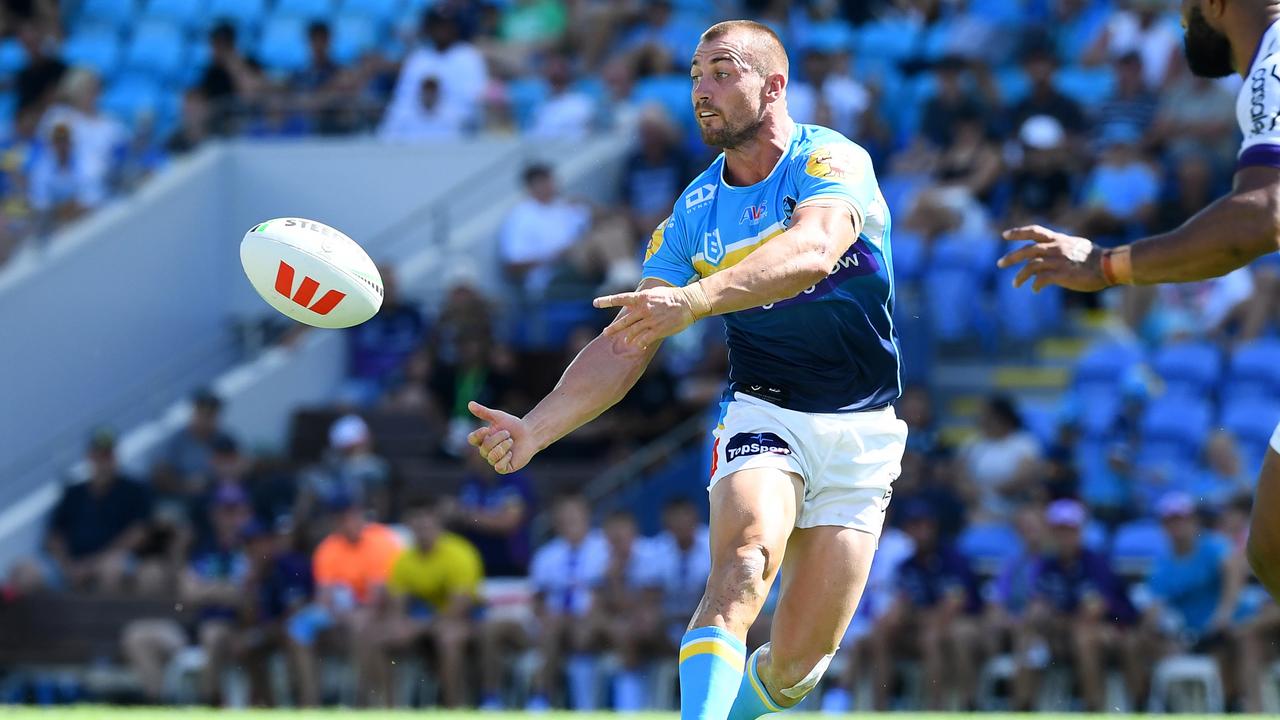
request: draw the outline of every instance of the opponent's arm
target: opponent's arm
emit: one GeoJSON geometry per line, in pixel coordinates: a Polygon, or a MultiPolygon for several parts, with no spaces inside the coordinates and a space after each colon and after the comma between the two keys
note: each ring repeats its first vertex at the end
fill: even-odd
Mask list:
{"type": "MultiPolygon", "coordinates": [[[[637,349],[609,335],[607,330],[586,346],[570,364],[553,390],[524,417],[520,418],[470,402],[469,409],[487,424],[468,435],[468,439],[500,474],[520,470],[538,452],[593,419],[621,400],[641,376],[656,352],[660,343],[637,349]]],[[[640,286],[640,290],[669,286],[661,280],[648,278],[640,286]]],[[[613,323],[624,321],[628,313],[624,310],[613,323]]]]}
{"type": "Polygon", "coordinates": [[[1112,250],[1101,249],[1088,240],[1035,226],[1012,229],[1003,234],[1007,240],[1030,240],[1036,243],[1009,253],[998,262],[1002,269],[1025,262],[1014,283],[1019,286],[1034,277],[1036,291],[1051,283],[1075,290],[1094,291],[1116,284],[1152,284],[1201,280],[1221,276],[1280,248],[1280,169],[1253,165],[1237,171],[1233,192],[1214,202],[1177,229],[1112,250]]]}
{"type": "Polygon", "coordinates": [[[702,317],[735,312],[792,298],[829,275],[841,256],[853,243],[861,232],[862,220],[849,203],[824,199],[796,208],[792,227],[760,246],[736,264],[687,286],[619,294],[596,299],[595,307],[622,307],[627,309],[605,332],[606,336],[622,336],[629,345],[643,347],[680,331],[702,317]]]}

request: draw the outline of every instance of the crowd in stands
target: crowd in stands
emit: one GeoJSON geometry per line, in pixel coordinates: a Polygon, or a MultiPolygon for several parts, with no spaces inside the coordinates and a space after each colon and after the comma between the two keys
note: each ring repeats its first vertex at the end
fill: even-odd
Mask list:
{"type": "MultiPolygon", "coordinates": [[[[1230,707],[1258,712],[1280,632],[1280,612],[1249,577],[1242,556],[1254,475],[1280,407],[1273,315],[1280,275],[1270,260],[1211,282],[1092,295],[1013,292],[995,266],[998,227],[1041,221],[1112,244],[1178,225],[1229,185],[1237,142],[1233,114],[1238,79],[1206,82],[1185,72],[1176,17],[1158,0],[768,0],[591,2],[438,0],[422,13],[375,0],[345,0],[331,18],[303,0],[215,3],[227,16],[187,17],[184,2],[86,0],[71,18],[50,1],[7,3],[1,44],[0,262],[21,238],[53,229],[132,189],[146,174],[213,137],[367,133],[397,143],[488,133],[574,139],[615,127],[633,139],[613,205],[600,206],[563,194],[550,165],[526,167],[523,199],[504,219],[496,244],[505,297],[489,297],[465,270],[445,279],[445,300],[430,316],[397,291],[395,268],[383,267],[386,301],[376,318],[348,332],[348,374],[317,453],[272,457],[242,447],[211,392],[193,397],[191,421],[157,456],[144,479],[123,476],[108,431],[91,437],[83,482],[68,485],[51,516],[41,554],[11,571],[6,592],[17,597],[48,590],[181,598],[177,617],[139,618],[123,630],[120,646],[146,700],[172,700],[171,668],[198,654],[200,702],[225,703],[224,669],[240,669],[252,704],[410,704],[640,709],[672,702],[671,654],[707,577],[706,523],[698,504],[676,497],[657,521],[567,494],[534,492],[539,469],[500,478],[468,453],[469,399],[516,413],[529,409],[607,317],[572,310],[595,293],[635,286],[642,243],[708,156],[692,125],[682,64],[710,20],[748,14],[779,29],[792,56],[789,106],[796,119],[835,127],[871,151],[890,209],[903,334],[923,335],[937,352],[907,353],[912,386],[896,407],[912,433],[865,598],[815,707],[929,707],[1035,708],[1067,676],[1083,708],[1144,707],[1160,659],[1183,652],[1214,657],[1230,707]],[[927,386],[930,366],[944,352],[989,359],[1026,348],[1101,304],[1110,341],[1078,360],[1069,389],[1051,408],[991,396],[966,438],[947,428],[947,400],[927,386]],[[447,493],[411,487],[371,421],[383,413],[425,419],[424,462],[463,469],[447,493]],[[504,316],[509,304],[571,310],[544,333],[504,316]],[[550,517],[551,539],[533,532],[536,515],[550,517]]],[[[711,322],[671,339],[626,401],[546,454],[603,467],[716,402],[726,373],[722,334],[711,322]]],[[[763,641],[769,606],[748,643],[763,641]]]]}

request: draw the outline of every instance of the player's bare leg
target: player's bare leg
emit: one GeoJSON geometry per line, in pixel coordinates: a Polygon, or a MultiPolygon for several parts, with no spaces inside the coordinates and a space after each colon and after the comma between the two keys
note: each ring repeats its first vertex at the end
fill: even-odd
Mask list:
{"type": "Polygon", "coordinates": [[[1280,456],[1274,448],[1269,448],[1259,478],[1254,501],[1247,548],[1248,559],[1253,572],[1274,598],[1280,603],[1280,523],[1276,522],[1276,515],[1280,510],[1280,456]]]}
{"type": "Polygon", "coordinates": [[[812,687],[802,689],[820,678],[821,670],[839,646],[863,592],[876,546],[876,538],[868,533],[843,527],[820,526],[794,530],[789,541],[780,597],[774,619],[769,645],[762,649],[756,661],[757,672],[772,698],[781,708],[796,705],[812,687]]]}

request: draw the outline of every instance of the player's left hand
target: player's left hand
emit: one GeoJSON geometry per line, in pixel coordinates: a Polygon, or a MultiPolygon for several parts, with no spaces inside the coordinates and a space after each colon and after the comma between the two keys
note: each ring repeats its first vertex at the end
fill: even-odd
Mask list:
{"type": "Polygon", "coordinates": [[[1034,243],[1008,253],[998,261],[998,267],[1005,269],[1021,263],[1027,263],[1014,279],[1014,286],[1019,287],[1034,278],[1033,290],[1037,292],[1051,284],[1078,291],[1091,292],[1102,290],[1109,286],[1102,272],[1102,251],[1088,239],[1068,235],[1036,225],[1008,229],[1002,234],[1006,241],[1033,241],[1034,243]]]}
{"type": "Polygon", "coordinates": [[[698,319],[686,288],[660,286],[637,291],[606,296],[594,299],[593,304],[596,308],[622,307],[622,311],[604,331],[604,335],[615,338],[621,338],[629,345],[641,348],[682,331],[698,319]]]}

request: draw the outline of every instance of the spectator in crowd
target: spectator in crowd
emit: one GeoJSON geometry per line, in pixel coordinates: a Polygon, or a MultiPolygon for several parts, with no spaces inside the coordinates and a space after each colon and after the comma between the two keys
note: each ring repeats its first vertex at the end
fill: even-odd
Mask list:
{"type": "Polygon", "coordinates": [[[1168,550],[1156,558],[1147,586],[1152,594],[1152,603],[1145,609],[1143,628],[1144,653],[1143,666],[1152,667],[1164,656],[1171,653],[1210,653],[1217,656],[1227,688],[1232,688],[1235,676],[1235,657],[1238,651],[1226,633],[1234,617],[1247,572],[1241,556],[1234,552],[1225,538],[1203,531],[1196,515],[1196,504],[1191,496],[1181,492],[1172,492],[1159,500],[1157,511],[1169,542],[1168,550]]]}
{"type": "Polygon", "coordinates": [[[543,71],[549,90],[549,96],[538,105],[534,112],[527,135],[532,138],[571,140],[583,140],[594,129],[597,112],[595,102],[589,95],[573,87],[574,76],[572,61],[567,55],[558,53],[548,56],[544,61],[543,71]]]}
{"type": "Polygon", "coordinates": [[[504,221],[499,237],[499,256],[505,275],[528,297],[539,297],[546,292],[558,263],[575,243],[580,241],[589,228],[591,220],[590,208],[560,198],[551,167],[535,163],[525,169],[523,179],[528,196],[514,207],[504,221]]]}
{"type": "Polygon", "coordinates": [[[1044,521],[1044,509],[1037,505],[1028,504],[1019,507],[1014,517],[1014,523],[1021,545],[999,568],[986,607],[984,639],[988,656],[995,657],[1015,646],[1019,629],[1035,592],[1034,584],[1036,571],[1047,548],[1047,527],[1044,521]]]}
{"type": "Polygon", "coordinates": [[[1110,15],[1103,30],[1080,59],[1085,65],[1097,65],[1128,57],[1138,58],[1141,79],[1145,86],[1153,91],[1162,90],[1173,69],[1180,65],[1182,40],[1177,25],[1166,16],[1169,6],[1161,0],[1122,0],[1119,11],[1110,15]]]}
{"type": "Polygon", "coordinates": [[[1218,81],[1193,75],[1187,75],[1174,82],[1169,89],[1161,93],[1154,124],[1150,131],[1153,143],[1164,145],[1169,156],[1177,158],[1190,154],[1208,153],[1219,165],[1234,158],[1237,149],[1235,143],[1235,95],[1218,81]]]}
{"type": "Polygon", "coordinates": [[[196,86],[211,106],[214,133],[225,135],[230,133],[236,128],[238,119],[237,115],[255,103],[265,89],[265,81],[260,68],[254,61],[244,56],[237,47],[237,33],[234,25],[222,21],[210,31],[209,42],[211,61],[204,71],[196,86]]]}
{"type": "Polygon", "coordinates": [[[431,419],[438,419],[439,412],[429,391],[429,381],[434,371],[433,353],[429,347],[423,346],[409,356],[396,382],[391,387],[381,401],[381,408],[394,413],[415,414],[431,419]]]}
{"type": "Polygon", "coordinates": [[[464,265],[455,267],[446,279],[444,299],[432,337],[433,359],[443,363],[455,363],[459,357],[458,346],[462,339],[468,337],[491,338],[495,336],[494,311],[489,300],[479,286],[479,276],[474,268],[464,265]]]}
{"type": "Polygon", "coordinates": [[[575,494],[558,498],[552,508],[555,538],[535,552],[531,566],[530,580],[534,589],[533,619],[527,622],[508,618],[487,619],[482,625],[481,658],[483,686],[482,709],[496,709],[504,706],[500,691],[503,686],[510,649],[536,647],[540,655],[539,671],[534,676],[527,710],[545,710],[565,668],[564,655],[573,648],[574,631],[591,610],[591,588],[598,582],[604,563],[605,551],[599,538],[590,535],[590,513],[585,499],[575,494]]]}
{"type": "Polygon", "coordinates": [[[661,623],[657,631],[667,651],[677,651],[689,619],[693,616],[705,588],[705,580],[710,571],[709,530],[694,502],[682,497],[674,497],[665,504],[662,515],[663,531],[652,540],[652,553],[661,585],[662,599],[660,607],[651,608],[661,612],[661,623]]]}
{"type": "Polygon", "coordinates": [[[255,519],[247,522],[242,530],[248,562],[243,624],[234,641],[237,661],[242,663],[248,679],[249,703],[256,707],[282,706],[284,698],[275,697],[270,679],[270,662],[273,656],[287,651],[285,627],[294,613],[306,606],[312,599],[314,587],[309,559],[291,548],[292,534],[288,525],[281,525],[283,533],[255,519]]]}
{"type": "Polygon", "coordinates": [[[1116,69],[1116,85],[1111,97],[1101,102],[1096,111],[1095,136],[1101,138],[1122,137],[1137,140],[1146,138],[1148,130],[1154,121],[1158,105],[1157,97],[1143,85],[1142,60],[1137,54],[1127,54],[1118,61],[1116,69]]]}
{"type": "Polygon", "coordinates": [[[16,104],[15,114],[19,117],[40,118],[51,100],[68,66],[54,52],[56,47],[55,38],[36,22],[28,21],[19,24],[17,35],[27,59],[26,63],[13,79],[16,104]]]}
{"type": "Polygon", "coordinates": [[[327,500],[334,530],[316,547],[312,561],[312,573],[316,589],[316,601],[295,613],[287,623],[287,645],[296,673],[297,705],[314,708],[321,700],[319,665],[324,649],[350,653],[361,687],[370,687],[367,668],[359,652],[363,647],[359,640],[368,630],[376,609],[386,603],[386,587],[392,568],[403,549],[398,536],[387,526],[366,521],[366,507],[353,495],[332,495],[327,500]]]}
{"type": "Polygon", "coordinates": [[[1239,448],[1233,435],[1224,429],[1211,434],[1204,447],[1204,471],[1191,481],[1186,489],[1198,503],[1216,509],[1223,509],[1234,499],[1252,494],[1256,474],[1245,469],[1239,448]]]}
{"type": "Polygon", "coordinates": [[[1017,502],[1034,494],[1041,451],[1039,444],[1032,434],[1025,430],[1013,402],[1006,397],[996,396],[988,400],[979,418],[979,435],[962,449],[961,457],[965,474],[976,494],[974,506],[975,519],[987,518],[1008,521],[1017,502]]]}
{"type": "Polygon", "coordinates": [[[696,45],[698,29],[690,27],[679,21],[675,13],[671,0],[651,0],[640,11],[638,20],[621,38],[620,46],[623,51],[632,51],[650,48],[674,58],[687,58],[692,56],[696,45]]]}
{"type": "Polygon", "coordinates": [[[642,112],[638,128],[638,146],[627,158],[622,174],[621,198],[631,217],[633,232],[638,235],[648,235],[671,214],[673,203],[691,179],[692,169],[679,145],[679,132],[661,106],[647,106],[642,112]]]}
{"type": "Polygon", "coordinates": [[[1015,225],[1042,223],[1056,226],[1068,221],[1072,213],[1073,176],[1071,170],[1072,158],[1066,133],[1059,120],[1049,115],[1033,115],[1020,125],[1017,133],[1022,160],[1014,169],[1010,183],[1012,191],[1008,213],[1008,223],[1015,225]]]}
{"type": "Polygon", "coordinates": [[[644,709],[650,705],[649,693],[642,670],[644,664],[665,647],[660,640],[662,631],[662,579],[657,572],[660,562],[639,532],[635,516],[627,510],[616,510],[606,517],[602,528],[607,547],[607,559],[595,584],[589,614],[577,628],[574,644],[577,653],[569,662],[569,674],[572,705],[576,710],[595,710],[595,692],[594,663],[582,653],[608,651],[617,655],[620,666],[613,678],[614,710],[632,712],[644,709]]]}
{"type": "Polygon", "coordinates": [[[829,127],[857,140],[862,146],[873,145],[880,140],[877,129],[867,116],[873,99],[871,91],[848,72],[849,58],[845,52],[832,52],[814,48],[805,52],[803,60],[804,80],[788,87],[788,106],[794,119],[800,122],[814,123],[829,127]]]}
{"type": "Polygon", "coordinates": [[[457,106],[443,103],[441,92],[441,82],[435,75],[422,77],[417,102],[411,106],[398,108],[394,113],[388,110],[378,131],[379,137],[387,142],[409,142],[440,141],[458,139],[463,135],[465,117],[457,106]]]}
{"type": "Polygon", "coordinates": [[[1121,582],[1112,571],[1106,557],[1084,546],[1082,531],[1086,521],[1085,507],[1075,500],[1063,499],[1049,504],[1044,517],[1050,528],[1050,551],[1043,556],[1033,574],[1031,599],[1027,606],[1015,654],[1019,662],[1014,695],[1014,708],[1025,711],[1031,709],[1043,671],[1055,658],[1072,664],[1087,711],[1098,712],[1104,708],[1104,680],[1108,657],[1122,657],[1132,707],[1141,707],[1145,674],[1131,628],[1136,615],[1121,582]]]}
{"type": "Polygon", "coordinates": [[[502,8],[498,31],[502,44],[513,58],[526,60],[536,53],[552,47],[563,38],[569,27],[569,13],[565,3],[558,0],[518,0],[502,8]]]}
{"type": "Polygon", "coordinates": [[[333,59],[331,49],[331,31],[328,22],[314,19],[307,27],[308,61],[305,67],[293,73],[288,81],[288,89],[293,95],[296,109],[308,114],[312,118],[313,130],[323,135],[350,132],[355,126],[351,105],[355,102],[353,82],[354,78],[333,59]]]}
{"type": "Polygon", "coordinates": [[[895,407],[896,415],[908,425],[909,430],[907,443],[909,448],[925,454],[932,452],[938,445],[938,430],[933,401],[927,388],[919,385],[910,385],[905,387],[895,407]]]}
{"type": "Polygon", "coordinates": [[[469,447],[466,443],[466,436],[474,427],[474,418],[467,408],[470,400],[485,404],[487,400],[500,401],[508,396],[515,384],[502,353],[488,336],[469,334],[456,339],[457,356],[454,362],[437,364],[429,381],[433,396],[447,419],[448,425],[443,442],[443,450],[455,456],[461,456],[469,447]]]}
{"type": "Polygon", "coordinates": [[[894,602],[879,619],[872,640],[875,705],[876,709],[887,709],[896,658],[905,655],[919,657],[924,666],[925,706],[932,710],[942,709],[953,693],[961,708],[975,707],[976,676],[981,649],[977,616],[979,608],[978,586],[967,559],[939,538],[937,523],[926,504],[913,503],[899,506],[903,530],[914,542],[914,552],[898,566],[896,580],[897,593],[894,602]]]}
{"type": "Polygon", "coordinates": [[[986,108],[978,97],[966,87],[967,61],[960,57],[951,56],[939,60],[936,70],[937,93],[923,105],[920,130],[922,139],[927,141],[934,149],[940,151],[952,145],[961,119],[966,119],[982,124],[985,131],[986,108]]]}
{"type": "Polygon", "coordinates": [[[1059,68],[1057,58],[1045,38],[1035,38],[1032,44],[1023,55],[1022,65],[1030,84],[1028,95],[1012,108],[1011,119],[1013,129],[1023,128],[1032,117],[1046,116],[1056,121],[1064,136],[1065,144],[1071,148],[1082,147],[1083,136],[1088,127],[1087,119],[1077,103],[1058,90],[1053,81],[1059,68]]]}
{"type": "Polygon", "coordinates": [[[448,7],[438,6],[427,9],[422,17],[421,30],[424,41],[404,59],[387,112],[393,126],[402,114],[413,116],[422,105],[423,81],[429,77],[438,78],[441,111],[460,117],[466,126],[478,122],[481,98],[489,82],[488,74],[483,57],[477,48],[469,42],[464,41],[457,13],[448,7]]]}
{"type": "Polygon", "coordinates": [[[353,498],[364,507],[372,509],[376,518],[383,519],[390,517],[390,469],[387,461],[373,452],[374,439],[366,422],[357,415],[346,415],[339,418],[331,425],[329,433],[329,450],[322,462],[304,473],[298,499],[297,518],[304,520],[311,517],[313,510],[336,498],[353,498]]]}
{"type": "Polygon", "coordinates": [[[74,161],[78,170],[94,186],[108,190],[116,186],[129,141],[128,131],[118,120],[101,112],[99,105],[101,86],[98,76],[92,70],[77,68],[66,73],[59,86],[58,101],[45,112],[40,124],[48,130],[61,123],[68,126],[74,139],[74,161]]]}
{"type": "Polygon", "coordinates": [[[244,548],[243,528],[252,519],[247,496],[237,486],[223,486],[215,496],[208,509],[212,536],[193,549],[179,586],[179,602],[194,609],[194,614],[187,627],[173,619],[146,619],[133,622],[124,629],[122,641],[123,649],[149,700],[160,701],[163,692],[165,668],[174,655],[188,646],[188,637],[203,651],[206,662],[200,673],[199,691],[202,704],[222,705],[222,675],[234,660],[234,641],[246,595],[249,561],[244,548]]]}
{"type": "Polygon", "coordinates": [[[209,100],[200,88],[190,88],[183,92],[178,126],[165,142],[165,150],[174,155],[181,155],[192,151],[206,141],[211,135],[213,118],[209,100]]]}
{"type": "Polygon", "coordinates": [[[378,269],[383,281],[383,301],[378,313],[367,321],[346,331],[348,356],[347,381],[344,395],[362,406],[371,405],[389,388],[410,357],[422,343],[428,332],[427,322],[414,304],[406,301],[400,295],[397,275],[394,268],[385,264],[378,269]]]}
{"type": "Polygon", "coordinates": [[[93,433],[87,452],[88,480],[67,486],[52,512],[44,546],[56,567],[58,584],[73,591],[110,593],[123,591],[131,579],[136,581],[136,590],[141,594],[155,593],[157,579],[164,576],[156,568],[136,568],[132,555],[146,539],[148,522],[151,516],[151,494],[146,487],[121,473],[116,463],[114,435],[105,429],[93,433]]]}
{"type": "MultiPolygon", "coordinates": [[[[949,449],[939,448],[928,456],[915,449],[904,453],[901,476],[894,482],[893,501],[904,505],[921,504],[928,507],[931,515],[937,524],[940,535],[946,540],[954,539],[965,525],[967,512],[965,502],[966,493],[957,487],[953,454],[949,449]]],[[[902,517],[893,517],[892,522],[902,521],[902,517]]]]}
{"type": "Polygon", "coordinates": [[[58,227],[78,219],[89,211],[105,202],[108,189],[91,172],[85,160],[77,152],[77,140],[70,125],[61,121],[50,129],[47,144],[39,147],[32,161],[29,178],[29,204],[39,216],[39,222],[46,233],[58,227]]]}
{"type": "Polygon", "coordinates": [[[405,522],[413,536],[413,543],[395,559],[388,582],[390,604],[379,609],[366,631],[357,638],[357,653],[367,665],[363,677],[369,683],[361,693],[369,703],[390,705],[395,694],[391,669],[393,653],[409,651],[422,641],[428,641],[433,650],[436,672],[440,678],[443,704],[447,707],[462,707],[467,697],[466,684],[469,665],[467,651],[473,635],[472,621],[479,608],[479,593],[484,571],[480,554],[474,546],[461,536],[445,531],[441,510],[432,504],[418,504],[405,511],[405,522]]]}
{"type": "Polygon", "coordinates": [[[534,508],[533,497],[529,482],[522,472],[499,475],[476,453],[466,456],[467,475],[458,493],[456,504],[449,508],[450,525],[477,548],[483,561],[486,574],[491,577],[525,576],[528,570],[531,520],[534,508]]]}
{"type": "Polygon", "coordinates": [[[209,389],[201,388],[194,393],[191,401],[192,407],[188,424],[174,435],[161,450],[157,462],[157,471],[162,475],[172,476],[160,482],[162,487],[173,486],[173,490],[187,494],[203,490],[212,467],[211,460],[213,445],[221,438],[228,437],[228,433],[221,427],[222,399],[209,389]]]}
{"type": "Polygon", "coordinates": [[[943,148],[937,159],[934,170],[934,177],[938,186],[934,192],[962,192],[974,201],[989,202],[994,188],[1003,168],[1000,153],[988,135],[986,118],[979,112],[968,109],[963,109],[952,118],[953,126],[948,130],[952,141],[943,148]]]}

